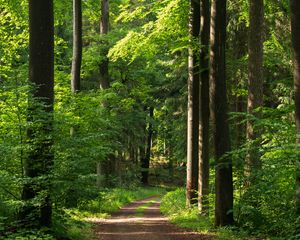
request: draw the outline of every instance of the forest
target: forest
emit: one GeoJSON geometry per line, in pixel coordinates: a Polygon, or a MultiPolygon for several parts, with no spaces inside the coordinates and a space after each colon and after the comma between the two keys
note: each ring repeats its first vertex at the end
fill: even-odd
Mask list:
{"type": "Polygon", "coordinates": [[[252,239],[297,240],[300,236],[300,0],[88,0],[0,0],[0,239],[17,240],[115,240],[184,240],[219,239],[227,240],[252,239]]]}

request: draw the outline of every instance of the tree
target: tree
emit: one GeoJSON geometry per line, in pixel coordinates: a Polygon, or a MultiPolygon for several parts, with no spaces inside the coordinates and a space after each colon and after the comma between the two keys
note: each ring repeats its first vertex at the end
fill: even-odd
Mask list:
{"type": "Polygon", "coordinates": [[[149,120],[147,132],[148,136],[147,137],[147,142],[145,154],[141,154],[141,166],[142,170],[141,173],[142,177],[141,181],[144,185],[148,185],[149,168],[150,164],[151,151],[152,141],[153,129],[153,125],[152,121],[153,121],[154,108],[150,106],[149,111],[149,120]]]}
{"type": "MultiPolygon", "coordinates": [[[[101,53],[103,57],[103,59],[99,66],[100,72],[100,86],[102,89],[106,89],[110,87],[109,77],[109,73],[108,68],[109,62],[107,56],[108,51],[106,47],[104,47],[104,51],[101,53]]],[[[101,12],[100,29],[100,33],[102,36],[106,35],[109,31],[109,0],[101,0],[101,12]]],[[[102,42],[105,44],[106,44],[104,41],[102,42]]]]}
{"type": "Polygon", "coordinates": [[[190,0],[189,32],[190,42],[188,64],[188,111],[187,134],[187,172],[186,195],[186,205],[190,206],[193,204],[197,203],[198,194],[198,190],[199,148],[199,105],[200,107],[199,100],[200,96],[199,93],[200,89],[199,60],[199,56],[198,51],[196,46],[199,42],[200,24],[200,0],[190,0]]]}
{"type": "MultiPolygon", "coordinates": [[[[291,20],[292,42],[294,70],[294,79],[295,101],[295,110],[296,126],[297,138],[296,142],[299,146],[300,142],[300,44],[299,46],[300,38],[300,2],[297,0],[290,0],[291,20]]],[[[296,210],[298,215],[300,215],[300,183],[299,158],[297,164],[298,164],[296,178],[296,210]]]]}
{"type": "MultiPolygon", "coordinates": [[[[260,114],[259,114],[256,109],[263,106],[263,50],[264,9],[264,4],[263,0],[249,0],[249,17],[250,23],[249,28],[248,51],[249,56],[248,71],[248,100],[247,111],[249,115],[253,115],[255,118],[259,118],[260,114]]],[[[250,178],[254,177],[253,172],[260,168],[261,163],[259,153],[259,139],[261,134],[259,129],[254,129],[254,119],[248,119],[247,124],[247,137],[248,141],[253,142],[248,152],[245,162],[245,175],[250,178]]],[[[252,181],[249,179],[249,183],[252,181]]]]}
{"type": "Polygon", "coordinates": [[[232,160],[228,154],[231,150],[227,109],[226,77],[225,66],[225,54],[226,32],[226,0],[214,0],[212,4],[211,41],[210,73],[211,93],[211,112],[213,124],[216,168],[216,196],[215,219],[215,226],[221,226],[233,224],[233,192],[232,169],[232,160]]]}
{"type": "Polygon", "coordinates": [[[28,137],[29,149],[28,157],[24,163],[24,174],[28,179],[24,185],[22,193],[22,199],[27,203],[22,210],[20,216],[28,223],[33,215],[39,222],[39,226],[51,226],[51,220],[52,210],[49,189],[50,184],[47,177],[53,162],[53,154],[51,149],[53,144],[52,135],[54,91],[54,33],[53,0],[29,0],[29,28],[30,32],[29,55],[29,81],[33,86],[33,90],[29,93],[28,110],[28,115],[27,120],[30,127],[27,132],[28,137]],[[31,201],[37,197],[42,197],[40,207],[35,207],[31,201]],[[47,180],[38,180],[42,177],[47,180]]]}
{"type": "MultiPolygon", "coordinates": [[[[100,88],[103,89],[108,89],[110,86],[109,75],[109,71],[108,66],[109,62],[107,57],[108,51],[107,46],[104,46],[103,51],[101,54],[103,58],[99,66],[100,82],[100,88]]],[[[115,160],[113,154],[109,155],[111,156],[108,156],[109,159],[97,164],[97,184],[99,187],[104,184],[105,186],[109,185],[108,181],[109,169],[109,165],[113,165],[108,162],[112,162],[115,160]],[[105,177],[105,181],[101,181],[103,174],[105,177]]],[[[109,0],[101,0],[101,9],[100,30],[100,35],[104,36],[108,34],[109,28],[109,0]]],[[[107,102],[103,102],[103,106],[107,106],[107,102]]],[[[108,44],[104,41],[102,41],[102,44],[104,45],[108,44]]]]}
{"type": "Polygon", "coordinates": [[[209,144],[209,117],[210,113],[209,106],[209,52],[210,30],[210,4],[209,0],[201,0],[201,6],[200,10],[201,18],[200,39],[201,43],[200,60],[200,66],[201,70],[200,75],[200,118],[199,141],[199,198],[198,202],[199,206],[199,209],[202,214],[208,214],[209,206],[209,144]]]}
{"type": "Polygon", "coordinates": [[[72,61],[71,80],[71,84],[72,92],[75,93],[80,90],[80,76],[82,57],[82,4],[81,0],[73,0],[73,57],[72,61]]]}

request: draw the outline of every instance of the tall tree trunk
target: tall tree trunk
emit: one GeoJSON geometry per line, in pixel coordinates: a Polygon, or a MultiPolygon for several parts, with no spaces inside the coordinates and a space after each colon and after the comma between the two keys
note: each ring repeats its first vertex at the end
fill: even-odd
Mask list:
{"type": "Polygon", "coordinates": [[[200,54],[200,66],[201,70],[200,77],[200,117],[199,140],[199,198],[198,202],[199,210],[203,215],[207,215],[209,210],[209,117],[210,113],[209,104],[209,52],[210,30],[210,4],[209,0],[201,0],[201,6],[200,10],[201,18],[200,39],[202,47],[200,54]]]}
{"type": "Polygon", "coordinates": [[[214,0],[212,4],[211,40],[211,55],[210,62],[211,66],[210,70],[211,92],[211,112],[213,124],[216,168],[216,196],[215,219],[215,226],[221,226],[233,224],[233,192],[232,169],[232,162],[231,157],[226,155],[231,149],[229,131],[227,97],[226,88],[225,55],[226,31],[226,0],[214,0]]]}
{"type": "MultiPolygon", "coordinates": [[[[248,30],[246,24],[246,22],[242,21],[236,27],[234,33],[233,44],[232,49],[232,53],[234,60],[238,62],[243,61],[241,58],[245,57],[248,51],[248,30]]],[[[233,138],[234,139],[233,148],[236,149],[240,148],[243,143],[244,143],[246,134],[246,124],[244,124],[244,117],[240,116],[237,116],[234,123],[235,135],[233,138]]],[[[234,102],[233,111],[240,113],[244,113],[246,108],[246,98],[237,91],[234,96],[234,102]]],[[[237,90],[243,88],[242,87],[243,77],[240,72],[240,69],[236,69],[235,74],[233,77],[231,84],[235,84],[237,90]]]]}
{"type": "Polygon", "coordinates": [[[199,108],[200,106],[199,102],[200,98],[200,90],[199,55],[199,51],[195,50],[195,42],[199,44],[200,22],[200,0],[190,0],[189,30],[190,44],[189,50],[188,67],[188,111],[187,134],[187,171],[186,194],[186,205],[189,207],[194,204],[198,203],[198,189],[199,151],[199,116],[200,112],[199,108]]]}
{"type": "Polygon", "coordinates": [[[80,91],[80,74],[82,58],[82,4],[81,0],[73,0],[73,56],[72,61],[71,80],[71,84],[72,92],[75,93],[79,91],[80,91]]]}
{"type": "MultiPolygon", "coordinates": [[[[248,77],[248,103],[247,110],[248,114],[254,115],[257,118],[261,117],[259,113],[254,111],[259,107],[263,107],[263,44],[264,10],[264,4],[263,0],[249,0],[249,15],[250,19],[249,34],[249,41],[248,50],[249,54],[248,77]]],[[[259,139],[261,134],[259,130],[254,128],[254,123],[252,119],[247,120],[247,140],[252,143],[248,152],[247,156],[245,160],[245,176],[249,177],[249,184],[253,179],[251,178],[255,177],[255,171],[260,168],[261,163],[258,149],[259,147],[259,139]]]]}
{"type": "Polygon", "coordinates": [[[39,221],[39,226],[51,226],[51,220],[52,210],[50,198],[50,180],[42,180],[38,179],[42,176],[46,179],[53,162],[53,155],[52,150],[53,140],[52,135],[53,113],[54,91],[54,31],[53,8],[53,0],[29,0],[29,30],[30,34],[29,49],[29,81],[33,86],[33,90],[29,92],[28,109],[28,115],[27,120],[30,126],[27,132],[29,148],[28,156],[24,163],[24,175],[30,180],[24,185],[22,193],[22,199],[27,203],[21,211],[20,215],[26,223],[32,224],[32,216],[39,221]],[[35,206],[29,202],[40,195],[42,191],[46,193],[42,199],[40,208],[35,206]]]}
{"type": "MultiPolygon", "coordinates": [[[[99,65],[100,77],[100,88],[102,89],[106,89],[110,88],[109,74],[108,67],[109,63],[107,57],[108,50],[107,47],[107,42],[103,41],[102,42],[103,46],[104,45],[103,49],[104,49],[101,53],[104,59],[99,65]]],[[[109,31],[109,0],[100,0],[101,2],[101,9],[100,30],[100,34],[102,35],[106,35],[109,31]]],[[[97,165],[97,183],[98,187],[104,186],[102,185],[107,185],[109,173],[108,171],[109,167],[107,167],[110,163],[102,161],[104,162],[99,162],[97,165]],[[105,175],[104,177],[101,175],[105,175]]],[[[111,153],[106,161],[115,162],[115,156],[111,153]]],[[[105,101],[102,106],[106,107],[107,103],[105,101]]]]}
{"type": "MultiPolygon", "coordinates": [[[[104,59],[100,64],[99,68],[100,72],[100,88],[102,89],[106,89],[110,87],[109,74],[108,68],[109,62],[107,58],[108,51],[107,46],[105,46],[103,52],[101,53],[104,58],[104,59]]],[[[100,29],[100,34],[102,35],[106,35],[109,31],[109,0],[101,0],[101,10],[100,29]]],[[[103,45],[107,45],[107,43],[103,41],[103,45]]]]}
{"type": "MultiPolygon", "coordinates": [[[[296,126],[297,138],[296,142],[299,146],[300,142],[300,44],[299,46],[300,40],[300,0],[290,0],[291,16],[291,20],[292,42],[293,53],[294,73],[294,78],[295,100],[295,108],[296,106],[295,112],[296,126]]],[[[300,215],[300,176],[299,161],[298,159],[296,178],[296,210],[298,215],[300,215]]]]}
{"type": "Polygon", "coordinates": [[[141,166],[142,168],[142,178],[141,180],[144,185],[148,185],[149,181],[148,180],[149,174],[149,170],[151,154],[152,141],[153,129],[153,125],[152,123],[153,119],[154,109],[155,108],[151,107],[149,109],[149,115],[148,132],[147,130],[148,135],[147,140],[146,153],[143,159],[142,160],[141,166]]]}

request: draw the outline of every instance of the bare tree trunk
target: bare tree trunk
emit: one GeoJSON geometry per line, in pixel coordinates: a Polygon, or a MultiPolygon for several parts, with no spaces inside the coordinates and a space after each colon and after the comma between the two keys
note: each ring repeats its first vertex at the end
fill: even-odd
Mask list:
{"type": "MultiPolygon", "coordinates": [[[[108,50],[106,45],[108,44],[104,41],[101,42],[104,46],[104,51],[100,53],[103,56],[104,60],[99,64],[100,78],[100,88],[102,89],[106,89],[110,88],[109,73],[108,65],[109,65],[107,57],[108,50]]],[[[99,162],[97,166],[97,183],[98,187],[107,185],[108,181],[108,177],[109,173],[107,172],[109,168],[106,166],[108,165],[107,161],[112,162],[110,163],[115,162],[115,156],[112,154],[108,156],[108,160],[107,160],[103,162],[99,162]],[[104,174],[106,176],[101,176],[104,174]]],[[[100,0],[101,2],[101,9],[100,30],[100,34],[102,35],[106,35],[109,31],[109,0],[100,0]]],[[[103,105],[104,107],[108,104],[104,101],[103,105]]]]}
{"type": "Polygon", "coordinates": [[[24,184],[22,194],[22,198],[26,203],[25,207],[20,211],[20,216],[26,224],[33,224],[32,217],[38,220],[38,226],[51,226],[52,207],[50,199],[50,180],[39,180],[42,175],[46,179],[52,166],[54,156],[52,150],[53,140],[52,136],[53,114],[54,90],[54,29],[53,0],[29,0],[29,29],[30,33],[29,50],[29,81],[33,86],[33,90],[29,92],[28,105],[28,115],[27,120],[30,126],[27,132],[29,148],[28,156],[24,163],[24,176],[30,179],[29,183],[24,184]],[[43,192],[47,192],[41,200],[41,206],[37,207],[29,202],[43,192]]]}
{"type": "MultiPolygon", "coordinates": [[[[264,10],[264,4],[263,0],[249,0],[249,15],[250,19],[249,34],[249,45],[248,47],[249,57],[248,74],[249,72],[248,81],[248,105],[247,110],[248,114],[253,115],[259,119],[260,115],[258,112],[255,112],[256,109],[263,106],[263,44],[264,10]]],[[[254,122],[250,118],[247,122],[247,140],[252,143],[248,152],[247,156],[245,160],[245,176],[250,178],[248,181],[249,183],[254,179],[250,180],[255,176],[254,172],[260,168],[261,164],[259,152],[259,140],[261,133],[258,129],[254,129],[254,122]]]]}
{"type": "Polygon", "coordinates": [[[210,62],[211,66],[210,70],[211,92],[211,112],[213,124],[216,168],[216,196],[215,219],[215,226],[221,226],[230,225],[234,223],[233,216],[233,192],[232,169],[232,162],[231,157],[226,155],[231,149],[229,132],[227,99],[226,84],[225,48],[226,40],[226,0],[213,0],[212,7],[211,38],[211,55],[210,62]]]}
{"type": "Polygon", "coordinates": [[[149,115],[148,132],[147,130],[148,135],[147,140],[146,153],[142,161],[141,168],[142,166],[142,180],[141,180],[144,185],[148,185],[149,183],[148,176],[149,178],[149,171],[151,154],[152,140],[153,130],[153,126],[152,122],[153,118],[154,108],[152,107],[150,107],[149,111],[149,115]]]}
{"type": "Polygon", "coordinates": [[[201,70],[200,77],[200,112],[199,145],[199,196],[198,203],[199,211],[204,215],[208,215],[209,211],[209,117],[210,113],[209,104],[209,52],[210,30],[210,4],[209,0],[201,0],[201,6],[200,10],[201,18],[200,39],[202,47],[200,54],[200,66],[201,70]]]}
{"type": "MultiPolygon", "coordinates": [[[[241,21],[243,22],[238,23],[234,31],[234,35],[231,48],[232,48],[232,53],[234,61],[241,62],[241,58],[245,57],[248,51],[248,30],[245,21],[241,21]]],[[[246,125],[243,120],[244,120],[244,116],[236,116],[234,123],[234,130],[235,136],[233,136],[234,141],[233,142],[233,149],[237,149],[241,147],[245,140],[246,134],[246,125]]],[[[231,97],[235,99],[232,108],[234,112],[239,113],[245,113],[247,107],[246,102],[246,98],[238,91],[231,97]]],[[[243,77],[241,73],[240,68],[237,68],[232,78],[231,84],[234,84],[237,89],[242,89],[243,77]]]]}
{"type": "MultiPolygon", "coordinates": [[[[108,68],[109,62],[107,56],[106,56],[108,52],[107,46],[105,46],[104,49],[104,50],[101,54],[103,55],[104,59],[100,64],[99,66],[100,74],[100,88],[102,89],[106,89],[110,87],[109,74],[108,68]]],[[[109,31],[109,0],[101,0],[101,11],[100,30],[100,34],[102,35],[106,35],[109,31]]],[[[103,44],[106,45],[108,44],[107,43],[103,41],[103,44]]]]}
{"type": "MultiPolygon", "coordinates": [[[[300,0],[290,0],[291,16],[292,43],[293,52],[294,74],[294,79],[295,101],[295,108],[296,106],[295,112],[296,126],[297,138],[296,142],[299,146],[300,142],[300,44],[299,46],[300,38],[300,0]]],[[[297,170],[296,177],[296,211],[299,216],[300,214],[300,179],[299,158],[298,160],[297,170]]]]}
{"type": "Polygon", "coordinates": [[[81,0],[73,0],[73,56],[72,61],[71,80],[71,84],[72,92],[75,93],[79,91],[80,91],[80,74],[82,58],[82,6],[81,8],[82,3],[81,0]]]}
{"type": "Polygon", "coordinates": [[[200,98],[200,85],[199,62],[199,52],[195,50],[194,42],[199,42],[200,24],[200,0],[190,0],[189,32],[190,42],[189,54],[188,63],[188,106],[187,139],[187,172],[186,195],[186,205],[189,207],[194,204],[197,204],[198,200],[198,191],[199,149],[199,116],[200,112],[199,108],[200,106],[199,102],[200,98]]]}

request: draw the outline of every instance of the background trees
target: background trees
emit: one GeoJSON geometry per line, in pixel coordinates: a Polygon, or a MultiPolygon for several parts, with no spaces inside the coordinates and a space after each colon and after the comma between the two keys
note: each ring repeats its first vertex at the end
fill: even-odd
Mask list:
{"type": "MultiPolygon", "coordinates": [[[[193,58],[193,76],[195,89],[200,88],[200,101],[195,110],[193,135],[194,155],[200,154],[199,173],[196,166],[191,168],[202,181],[199,187],[194,180],[194,190],[198,189],[200,206],[204,212],[214,212],[217,198],[217,218],[194,218],[193,222],[216,220],[217,226],[232,223],[232,209],[237,226],[255,235],[285,237],[293,235],[297,215],[295,209],[295,177],[298,155],[296,146],[292,72],[292,60],[289,6],[287,1],[264,1],[264,27],[262,31],[262,10],[249,15],[257,5],[250,5],[244,0],[227,0],[227,18],[225,26],[225,2],[216,0],[213,4],[212,20],[212,60],[208,65],[209,25],[209,0],[195,1],[193,38],[189,34],[189,1],[179,0],[153,1],[149,0],[131,1],[123,0],[109,1],[109,18],[105,17],[108,1],[88,0],[82,2],[83,57],[81,71],[81,91],[76,94],[70,92],[72,49],[72,3],[65,0],[55,1],[54,57],[55,67],[54,91],[55,95],[53,123],[49,128],[43,128],[52,117],[47,112],[51,107],[50,95],[42,96],[47,90],[41,92],[42,101],[27,101],[31,87],[28,83],[29,47],[28,5],[27,1],[0,1],[0,86],[0,214],[0,229],[10,230],[16,228],[16,217],[24,205],[32,206],[36,209],[46,206],[48,193],[37,189],[35,196],[29,201],[22,201],[22,189],[30,180],[24,173],[22,167],[39,143],[48,143],[48,148],[55,151],[55,155],[48,156],[53,163],[50,171],[41,172],[37,182],[51,188],[55,226],[66,226],[70,208],[85,209],[97,209],[95,199],[102,204],[113,201],[103,197],[107,192],[114,194],[112,188],[96,187],[97,173],[95,167],[98,163],[110,162],[115,172],[107,171],[106,177],[111,187],[136,188],[142,180],[141,159],[149,159],[148,183],[185,187],[185,171],[190,162],[187,158],[187,138],[188,96],[191,92],[188,88],[189,73],[188,69],[189,47],[193,58]],[[244,185],[249,179],[244,174],[244,163],[250,153],[246,133],[247,120],[259,133],[260,144],[252,144],[250,149],[259,154],[261,169],[253,175],[256,184],[244,185]],[[264,105],[257,116],[256,109],[260,103],[247,113],[249,71],[260,75],[254,78],[262,80],[252,92],[264,97],[264,105]],[[209,121],[208,97],[208,72],[211,71],[212,115],[209,121]],[[109,87],[99,88],[100,72],[109,74],[109,87]],[[99,30],[100,19],[110,28],[104,33],[99,30]],[[37,104],[38,114],[30,114],[32,103],[37,104]],[[255,50],[259,57],[248,54],[247,48],[255,50]],[[200,203],[206,193],[210,204],[203,208],[208,201],[200,203]],[[212,176],[208,188],[208,174],[217,177],[216,185],[212,176]],[[32,133],[32,140],[27,141],[27,134],[32,129],[32,133]],[[70,128],[76,129],[76,134],[70,135],[70,128]],[[253,23],[254,19],[260,23],[253,29],[253,23]],[[233,190],[231,180],[231,160],[233,177],[233,190]],[[263,92],[258,91],[263,81],[263,92]],[[99,70],[108,61],[104,71],[99,70]],[[234,196],[234,204],[232,207],[232,189],[234,196]],[[260,66],[247,68],[254,63],[260,66]],[[113,155],[115,161],[107,161],[113,155]],[[196,147],[200,137],[200,148],[196,147]],[[212,131],[208,135],[209,125],[212,131]],[[226,180],[221,180],[224,173],[226,180]],[[225,188],[219,184],[226,184],[225,188]]],[[[291,4],[295,55],[295,74],[297,69],[297,13],[291,4]]],[[[170,195],[177,200],[173,205],[180,209],[181,199],[185,202],[184,190],[178,190],[170,195]]],[[[40,81],[49,81],[50,76],[43,71],[40,81]]],[[[195,212],[191,208],[187,214],[195,212]]]]}

